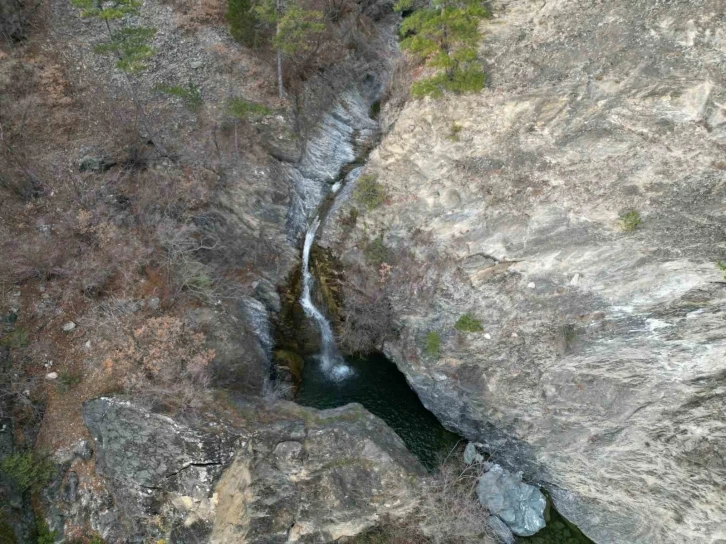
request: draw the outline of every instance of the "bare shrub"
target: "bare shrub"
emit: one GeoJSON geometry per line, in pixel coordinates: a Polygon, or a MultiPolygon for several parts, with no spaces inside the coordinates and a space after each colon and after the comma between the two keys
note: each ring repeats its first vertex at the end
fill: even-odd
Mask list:
{"type": "Polygon", "coordinates": [[[442,544],[460,542],[495,543],[496,539],[487,523],[488,511],[478,502],[475,491],[476,485],[483,471],[482,465],[477,463],[468,466],[460,462],[449,461],[442,464],[436,474],[426,481],[420,507],[421,528],[434,544],[442,544]]]}
{"type": "Polygon", "coordinates": [[[13,282],[21,282],[33,279],[39,279],[46,280],[50,278],[67,275],[67,270],[62,267],[67,256],[62,243],[54,237],[47,237],[39,233],[34,235],[30,234],[10,240],[0,248],[3,257],[0,261],[0,276],[13,282]]]}
{"type": "Polygon", "coordinates": [[[132,365],[124,379],[124,385],[127,390],[138,396],[180,408],[195,407],[203,403],[208,393],[209,377],[209,366],[215,355],[215,351],[205,348],[205,335],[189,328],[183,320],[170,316],[147,319],[143,324],[130,332],[111,358],[111,365],[114,359],[130,361],[132,365]]]}

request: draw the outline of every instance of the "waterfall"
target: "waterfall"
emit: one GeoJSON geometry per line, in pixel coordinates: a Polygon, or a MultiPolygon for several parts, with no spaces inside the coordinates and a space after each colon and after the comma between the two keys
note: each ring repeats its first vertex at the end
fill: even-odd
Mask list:
{"type": "Polygon", "coordinates": [[[338,351],[331,325],[319,309],[312,302],[311,293],[313,277],[309,269],[309,261],[310,253],[316,234],[321,222],[320,217],[316,216],[306,233],[302,259],[302,277],[303,287],[300,302],[306,315],[315,322],[321,336],[321,352],[319,356],[320,364],[327,375],[334,379],[342,379],[349,375],[351,371],[338,351]]]}

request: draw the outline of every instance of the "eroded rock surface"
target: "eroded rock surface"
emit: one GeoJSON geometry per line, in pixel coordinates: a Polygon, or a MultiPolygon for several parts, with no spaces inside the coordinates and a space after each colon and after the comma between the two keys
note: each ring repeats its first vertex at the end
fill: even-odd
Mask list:
{"type": "Polygon", "coordinates": [[[487,445],[499,461],[525,470],[526,476],[547,486],[558,509],[599,543],[704,543],[726,538],[726,438],[726,280],[715,263],[726,258],[726,164],[723,150],[726,143],[726,26],[722,1],[617,0],[604,2],[510,0],[496,3],[481,52],[490,72],[489,88],[474,96],[409,102],[368,165],[388,191],[388,203],[360,218],[352,235],[335,226],[355,202],[342,206],[326,227],[327,240],[350,266],[362,262],[364,245],[382,233],[393,270],[380,272],[402,330],[399,338],[386,344],[386,352],[399,365],[424,402],[447,426],[487,445]],[[453,324],[467,311],[482,322],[482,332],[458,333],[453,324]],[[441,356],[424,353],[428,331],[441,334],[441,356]],[[628,212],[641,222],[633,228],[621,219],[628,212]]]}
{"type": "Polygon", "coordinates": [[[120,398],[101,398],[86,403],[83,416],[94,439],[95,474],[80,460],[70,467],[59,495],[64,503],[57,506],[51,518],[55,529],[70,533],[72,528],[89,524],[109,542],[144,542],[164,539],[168,542],[258,543],[287,542],[329,542],[344,536],[352,536],[372,526],[383,513],[396,517],[409,513],[416,503],[417,480],[425,472],[394,432],[358,404],[321,412],[283,401],[268,406],[260,400],[241,400],[225,414],[171,418],[120,398]]]}

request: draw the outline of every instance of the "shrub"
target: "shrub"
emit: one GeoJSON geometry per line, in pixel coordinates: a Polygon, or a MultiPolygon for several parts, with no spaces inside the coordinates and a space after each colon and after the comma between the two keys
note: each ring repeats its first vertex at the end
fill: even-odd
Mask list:
{"type": "Polygon", "coordinates": [[[48,483],[53,476],[55,471],[54,465],[48,458],[39,456],[31,451],[14,453],[7,457],[0,462],[0,470],[15,482],[21,492],[30,491],[34,492],[39,491],[48,483]]]}
{"type": "Polygon", "coordinates": [[[718,268],[724,273],[724,279],[726,279],[726,262],[722,261],[718,261],[717,264],[718,268]]]}
{"type": "Polygon", "coordinates": [[[621,229],[625,232],[631,232],[635,230],[642,224],[642,220],[638,212],[634,210],[632,210],[622,215],[620,221],[620,225],[621,229]]]}
{"type": "Polygon", "coordinates": [[[57,536],[57,531],[51,531],[46,522],[42,517],[36,517],[35,531],[36,541],[37,544],[54,544],[57,536]]]}
{"type": "MultiPolygon", "coordinates": [[[[406,18],[401,25],[401,46],[426,62],[426,66],[436,71],[432,77],[415,82],[411,89],[413,97],[433,96],[440,97],[445,91],[457,93],[476,92],[483,88],[485,81],[483,69],[477,58],[476,50],[480,39],[479,21],[490,15],[481,0],[433,0],[425,8],[415,10],[413,14],[406,18]]],[[[406,11],[415,6],[413,0],[400,0],[394,8],[400,11],[406,11]]]]}
{"type": "Polygon", "coordinates": [[[389,248],[384,243],[382,233],[380,236],[368,242],[364,250],[365,257],[368,263],[374,265],[380,265],[387,261],[389,256],[389,248]]]}
{"type": "Polygon", "coordinates": [[[463,129],[463,126],[455,122],[451,122],[450,131],[448,137],[449,140],[456,142],[460,141],[460,134],[463,129]]]}
{"type": "Polygon", "coordinates": [[[360,205],[369,210],[379,207],[386,199],[387,195],[384,186],[377,181],[377,176],[371,174],[362,176],[357,180],[354,192],[354,198],[360,205]]]}
{"type": "Polygon", "coordinates": [[[272,110],[263,105],[250,102],[238,97],[234,97],[229,100],[227,106],[227,113],[234,118],[241,120],[245,120],[254,117],[268,115],[272,113],[272,110]]]}
{"type": "Polygon", "coordinates": [[[202,105],[202,101],[201,90],[196,84],[190,81],[186,87],[177,85],[173,86],[165,85],[158,85],[155,89],[159,92],[176,97],[181,99],[187,109],[192,112],[198,112],[202,105]]]}
{"type": "Polygon", "coordinates": [[[11,349],[16,349],[25,347],[28,343],[28,338],[27,331],[24,329],[19,327],[0,338],[0,346],[11,349]]]}
{"type": "Polygon", "coordinates": [[[440,354],[440,347],[441,341],[440,334],[435,331],[431,331],[426,335],[425,344],[425,350],[426,354],[432,357],[438,358],[440,354]]]}
{"type": "Polygon", "coordinates": [[[461,332],[479,332],[483,330],[483,328],[480,320],[475,319],[470,313],[464,313],[455,324],[455,329],[461,332]]]}
{"type": "Polygon", "coordinates": [[[232,37],[239,42],[249,47],[254,47],[258,45],[261,37],[258,31],[258,23],[252,0],[228,0],[227,11],[226,16],[232,37]]]}

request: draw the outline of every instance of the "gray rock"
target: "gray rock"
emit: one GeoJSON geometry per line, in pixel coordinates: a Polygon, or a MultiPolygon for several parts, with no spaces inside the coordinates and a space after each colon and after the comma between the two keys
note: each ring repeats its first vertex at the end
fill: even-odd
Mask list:
{"type": "Polygon", "coordinates": [[[73,471],[69,471],[67,475],[61,491],[61,500],[67,503],[71,503],[76,501],[77,497],[79,478],[77,473],[73,471]]]}
{"type": "Polygon", "coordinates": [[[490,513],[500,518],[510,529],[515,534],[521,536],[530,536],[534,534],[545,526],[544,513],[546,502],[544,495],[535,487],[521,482],[521,475],[513,475],[498,465],[494,465],[491,470],[481,476],[476,488],[477,496],[482,505],[486,507],[490,513]]]}
{"type": "Polygon", "coordinates": [[[383,514],[396,518],[410,514],[418,501],[418,479],[426,473],[393,430],[355,403],[335,410],[319,411],[283,401],[270,405],[253,398],[236,400],[237,414],[231,422],[208,415],[172,419],[120,398],[100,398],[84,404],[84,418],[95,442],[96,470],[103,488],[84,490],[75,504],[86,504],[70,512],[70,523],[91,523],[110,541],[146,541],[164,538],[160,526],[167,526],[173,535],[187,535],[193,526],[193,541],[226,544],[241,542],[262,544],[300,540],[306,542],[330,542],[345,536],[352,536],[375,524],[383,514]]]}
{"type": "Polygon", "coordinates": [[[113,159],[104,156],[90,155],[85,155],[79,160],[78,165],[79,171],[84,172],[88,171],[99,172],[103,172],[108,170],[117,164],[113,159]]]}
{"type": "Polygon", "coordinates": [[[16,41],[22,40],[25,36],[21,6],[17,0],[0,0],[0,37],[10,39],[16,41]]]}
{"type": "Polygon", "coordinates": [[[65,332],[71,332],[76,329],[76,325],[74,322],[70,321],[69,321],[62,326],[62,330],[65,332]]]}
{"type": "Polygon", "coordinates": [[[49,372],[51,373],[47,373],[45,377],[48,380],[56,380],[58,377],[58,373],[56,372],[49,372]]]}
{"type": "Polygon", "coordinates": [[[150,297],[146,302],[148,308],[152,310],[156,310],[159,309],[160,305],[160,299],[157,297],[150,297]]]}
{"type": "MultiPolygon", "coordinates": [[[[384,231],[392,252],[407,255],[387,281],[394,318],[401,332],[384,347],[425,403],[443,423],[473,441],[488,442],[505,468],[524,470],[529,480],[543,482],[559,511],[595,541],[634,544],[708,544],[722,537],[726,521],[726,495],[718,482],[726,481],[724,420],[726,340],[723,333],[726,303],[723,274],[715,264],[724,258],[724,145],[726,141],[726,59],[721,36],[726,35],[722,0],[610,0],[606,2],[499,0],[491,3],[498,18],[486,27],[479,57],[488,63],[488,87],[481,92],[438,100],[409,101],[367,166],[387,189],[391,201],[365,216],[365,225],[328,242],[352,270],[361,262],[355,245],[384,231]],[[475,312],[490,340],[473,334],[463,343],[443,339],[440,360],[424,357],[421,340],[429,330],[448,330],[464,312],[475,312]],[[619,216],[630,209],[638,212],[643,223],[632,231],[624,230],[619,216]],[[453,121],[463,126],[459,144],[445,138],[453,121]],[[445,194],[456,190],[461,202],[453,205],[445,194]]],[[[327,221],[330,226],[350,210],[350,203],[327,221]]]]}
{"type": "Polygon", "coordinates": [[[501,544],[515,544],[515,538],[512,532],[505,522],[496,516],[492,515],[488,517],[487,523],[496,539],[501,544]]]}
{"type": "Polygon", "coordinates": [[[88,440],[82,439],[77,442],[73,448],[73,452],[75,456],[82,460],[87,461],[91,458],[93,451],[91,445],[88,440]]]}
{"type": "Polygon", "coordinates": [[[484,461],[484,457],[477,450],[478,443],[469,442],[465,448],[463,456],[464,462],[468,465],[475,463],[480,463],[484,461]]]}

